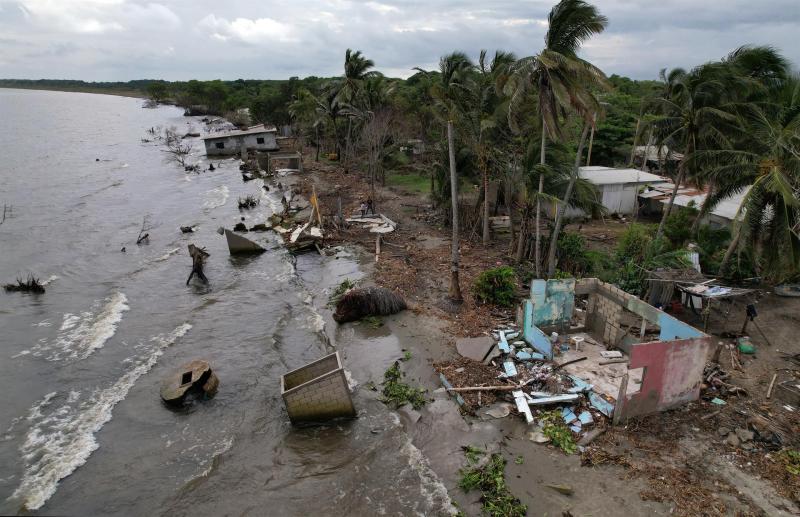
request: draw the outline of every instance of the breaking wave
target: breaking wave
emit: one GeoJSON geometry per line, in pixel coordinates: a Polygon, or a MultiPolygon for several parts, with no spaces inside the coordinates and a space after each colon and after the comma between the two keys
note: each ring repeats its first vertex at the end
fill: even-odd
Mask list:
{"type": "Polygon", "coordinates": [[[160,262],[164,261],[168,259],[173,255],[179,252],[181,248],[175,248],[168,251],[163,255],[156,258],[151,261],[154,262],[160,262]]]}
{"type": "Polygon", "coordinates": [[[56,275],[52,275],[42,282],[41,281],[41,285],[45,286],[60,278],[60,277],[56,275]]]}
{"type": "Polygon", "coordinates": [[[112,385],[102,389],[96,389],[87,400],[81,401],[80,392],[72,391],[57,397],[64,402],[56,403],[57,393],[50,393],[30,409],[27,418],[31,424],[21,448],[24,473],[20,484],[9,499],[19,499],[27,510],[40,509],[56,491],[59,481],[72,473],[86,462],[99,445],[94,436],[111,418],[114,406],[125,398],[136,381],[153,367],[166,348],[174,343],[191,329],[191,325],[185,322],[168,334],[158,335],[150,340],[154,344],[148,351],[133,359],[133,366],[112,385]]]}
{"type": "Polygon", "coordinates": [[[210,190],[206,192],[206,197],[202,207],[208,209],[213,209],[225,205],[229,196],[229,188],[224,185],[210,190]]]}
{"type": "Polygon", "coordinates": [[[66,359],[85,359],[96,350],[103,347],[106,341],[115,334],[118,323],[122,320],[122,313],[128,310],[127,298],[122,292],[117,292],[104,300],[105,304],[96,315],[91,311],[86,311],[78,315],[68,313],[63,315],[63,320],[58,334],[53,342],[43,339],[31,349],[16,355],[23,355],[46,356],[47,360],[55,361],[66,359]]]}

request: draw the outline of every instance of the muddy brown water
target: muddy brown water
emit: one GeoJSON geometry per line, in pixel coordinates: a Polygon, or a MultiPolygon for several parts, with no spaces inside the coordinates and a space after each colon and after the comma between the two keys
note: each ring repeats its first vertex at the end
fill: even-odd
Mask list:
{"type": "MultiPolygon", "coordinates": [[[[0,204],[14,207],[0,228],[0,283],[33,273],[48,282],[44,296],[0,292],[0,514],[149,515],[303,515],[441,514],[451,509],[444,486],[404,430],[400,417],[384,408],[374,394],[355,389],[359,419],[321,427],[295,430],[289,423],[278,392],[280,374],[320,357],[336,345],[355,384],[373,380],[403,352],[397,336],[352,325],[337,329],[324,306],[329,288],[344,279],[362,277],[356,256],[344,249],[332,257],[309,255],[293,259],[270,232],[256,235],[269,251],[256,257],[232,258],[216,227],[232,227],[240,218],[236,197],[260,194],[260,207],[246,213],[249,225],[264,221],[279,202],[274,191],[266,195],[260,180],[242,183],[237,160],[215,160],[216,170],[193,175],[166,161],[158,144],[140,142],[148,128],[174,126],[181,132],[203,125],[174,108],[141,109],[141,100],[113,96],[0,89],[0,137],[6,150],[0,162],[0,204]],[[176,413],[159,402],[160,379],[191,359],[208,359],[221,382],[216,398],[176,413]],[[209,286],[185,282],[190,270],[189,243],[207,247],[209,286]],[[147,245],[134,244],[145,215],[152,226],[147,245]],[[195,234],[181,234],[179,226],[198,225],[195,234]]],[[[200,139],[190,139],[194,147],[190,161],[208,167],[200,139]]]]}

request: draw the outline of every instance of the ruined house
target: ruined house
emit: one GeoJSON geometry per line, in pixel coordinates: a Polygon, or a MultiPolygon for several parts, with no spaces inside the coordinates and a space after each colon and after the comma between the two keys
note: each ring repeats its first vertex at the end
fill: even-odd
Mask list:
{"type": "Polygon", "coordinates": [[[253,126],[243,130],[236,130],[211,133],[203,137],[207,156],[217,156],[236,155],[241,154],[243,147],[249,150],[268,151],[275,151],[279,149],[277,141],[277,130],[274,128],[268,128],[262,125],[253,126]]]}
{"type": "Polygon", "coordinates": [[[519,316],[525,341],[550,360],[559,355],[558,362],[563,364],[575,359],[586,358],[565,366],[564,371],[574,378],[592,386],[592,404],[617,422],[632,417],[645,415],[677,407],[699,398],[704,365],[711,346],[710,336],[610,284],[594,279],[565,279],[561,280],[533,280],[531,287],[530,298],[524,302],[519,316]],[[608,359],[611,350],[619,359],[608,359]]]}

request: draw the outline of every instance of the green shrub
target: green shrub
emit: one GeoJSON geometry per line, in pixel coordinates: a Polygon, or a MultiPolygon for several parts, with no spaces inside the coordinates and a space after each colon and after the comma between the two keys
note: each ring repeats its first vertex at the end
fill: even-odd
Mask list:
{"type": "Polygon", "coordinates": [[[484,302],[500,306],[507,307],[513,306],[516,296],[516,276],[513,268],[508,266],[504,266],[496,268],[489,269],[480,274],[476,280],[473,289],[476,298],[484,302]]]}
{"type": "Polygon", "coordinates": [[[640,263],[644,261],[650,249],[650,245],[653,240],[654,231],[651,226],[633,223],[621,235],[618,242],[616,252],[618,262],[624,264],[630,260],[638,261],[640,263]]]}
{"type": "Polygon", "coordinates": [[[681,209],[677,209],[667,217],[664,227],[664,235],[674,249],[682,248],[688,242],[691,237],[691,228],[696,214],[694,210],[681,209]]]}
{"type": "Polygon", "coordinates": [[[707,225],[704,225],[699,228],[696,242],[698,249],[702,271],[709,274],[716,274],[731,238],[731,234],[729,228],[724,228],[714,229],[707,225]]]}
{"type": "Polygon", "coordinates": [[[346,277],[331,293],[329,296],[328,306],[332,306],[336,305],[341,297],[348,291],[353,288],[357,284],[346,277]]]}
{"type": "Polygon", "coordinates": [[[537,417],[543,426],[542,433],[550,439],[552,443],[563,450],[566,454],[574,454],[577,450],[577,446],[575,442],[574,437],[570,429],[565,425],[562,413],[558,410],[554,410],[549,412],[542,413],[537,417]]]}
{"type": "Polygon", "coordinates": [[[558,243],[558,265],[559,269],[570,274],[572,276],[582,276],[588,271],[588,264],[585,239],[581,234],[570,232],[563,232],[559,238],[558,243]]]}

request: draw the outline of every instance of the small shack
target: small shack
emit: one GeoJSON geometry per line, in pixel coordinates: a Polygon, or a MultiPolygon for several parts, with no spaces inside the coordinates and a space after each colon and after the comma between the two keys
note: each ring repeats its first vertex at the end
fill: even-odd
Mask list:
{"type": "Polygon", "coordinates": [[[268,151],[274,151],[279,149],[276,137],[278,132],[274,127],[268,128],[262,125],[252,126],[244,130],[236,130],[211,133],[203,137],[207,156],[226,156],[237,155],[241,153],[242,147],[249,150],[268,151]]]}
{"type": "Polygon", "coordinates": [[[619,169],[600,166],[588,166],[580,168],[580,177],[597,187],[599,194],[599,200],[609,213],[626,215],[633,214],[637,207],[637,196],[641,188],[650,185],[657,185],[667,182],[662,177],[635,169],[619,169]]]}

